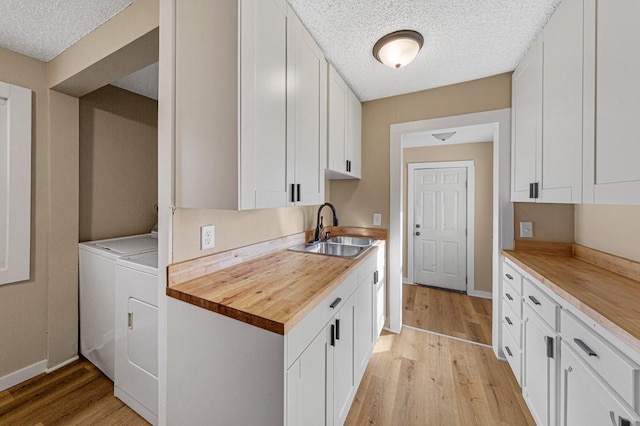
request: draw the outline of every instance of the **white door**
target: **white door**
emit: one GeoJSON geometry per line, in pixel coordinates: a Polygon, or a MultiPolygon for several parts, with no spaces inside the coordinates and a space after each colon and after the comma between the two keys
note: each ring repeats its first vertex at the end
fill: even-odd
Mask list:
{"type": "Polygon", "coordinates": [[[460,291],[466,291],[467,277],[466,259],[467,229],[467,168],[443,168],[441,169],[416,169],[414,173],[414,221],[413,225],[414,263],[414,281],[418,284],[440,287],[460,291]]]}

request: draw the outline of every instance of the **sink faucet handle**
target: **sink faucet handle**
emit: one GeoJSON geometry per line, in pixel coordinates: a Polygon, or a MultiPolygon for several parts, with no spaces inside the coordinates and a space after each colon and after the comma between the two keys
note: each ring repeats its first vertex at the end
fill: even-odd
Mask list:
{"type": "Polygon", "coordinates": [[[326,231],[325,234],[325,240],[328,240],[330,237],[330,231],[326,231]]]}

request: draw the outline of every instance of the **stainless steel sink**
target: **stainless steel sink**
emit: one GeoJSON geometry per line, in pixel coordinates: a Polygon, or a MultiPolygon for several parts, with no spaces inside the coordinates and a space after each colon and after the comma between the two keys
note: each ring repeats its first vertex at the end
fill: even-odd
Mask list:
{"type": "Polygon", "coordinates": [[[342,236],[337,237],[332,237],[326,241],[330,243],[341,244],[356,246],[370,246],[372,245],[377,241],[374,239],[362,237],[342,236]]]}
{"type": "Polygon", "coordinates": [[[361,245],[359,246],[327,242],[322,240],[322,242],[301,244],[290,248],[289,250],[293,251],[325,255],[349,258],[357,258],[372,246],[365,246],[361,245]]]}

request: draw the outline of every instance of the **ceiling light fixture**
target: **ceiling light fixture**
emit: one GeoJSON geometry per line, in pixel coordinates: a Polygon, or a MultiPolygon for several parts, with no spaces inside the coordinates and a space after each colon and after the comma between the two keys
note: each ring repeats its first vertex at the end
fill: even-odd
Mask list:
{"type": "Polygon", "coordinates": [[[445,141],[450,138],[456,134],[455,130],[454,132],[432,134],[433,137],[440,140],[444,142],[445,141]]]}
{"type": "Polygon", "coordinates": [[[392,68],[401,68],[412,62],[415,58],[423,45],[424,40],[422,35],[416,31],[410,30],[401,30],[386,35],[376,42],[373,49],[373,56],[380,62],[392,68]]]}

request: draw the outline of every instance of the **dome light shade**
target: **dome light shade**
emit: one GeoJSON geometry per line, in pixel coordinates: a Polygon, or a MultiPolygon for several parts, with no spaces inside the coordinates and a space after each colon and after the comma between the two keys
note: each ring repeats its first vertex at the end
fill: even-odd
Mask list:
{"type": "Polygon", "coordinates": [[[421,34],[412,30],[401,30],[386,35],[376,42],[373,49],[373,56],[382,63],[392,68],[400,68],[405,66],[414,60],[423,45],[424,40],[421,34]]]}

